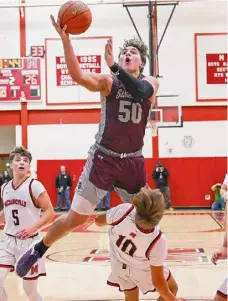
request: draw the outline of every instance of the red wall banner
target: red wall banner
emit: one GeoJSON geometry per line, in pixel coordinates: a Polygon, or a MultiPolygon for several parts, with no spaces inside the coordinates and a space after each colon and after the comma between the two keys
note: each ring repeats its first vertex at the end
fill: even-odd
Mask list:
{"type": "Polygon", "coordinates": [[[216,84],[227,84],[228,71],[227,62],[227,54],[225,53],[218,53],[216,54],[206,54],[206,58],[207,78],[207,84],[211,84],[209,85],[216,84]]]}
{"type": "MultiPolygon", "coordinates": [[[[57,55],[56,60],[56,74],[57,86],[61,87],[65,86],[69,86],[76,85],[76,84],[72,79],[67,68],[66,61],[65,63],[65,58],[57,55]]],[[[77,56],[78,61],[81,69],[83,72],[92,73],[101,73],[101,55],[85,55],[81,56],[77,56]]]]}

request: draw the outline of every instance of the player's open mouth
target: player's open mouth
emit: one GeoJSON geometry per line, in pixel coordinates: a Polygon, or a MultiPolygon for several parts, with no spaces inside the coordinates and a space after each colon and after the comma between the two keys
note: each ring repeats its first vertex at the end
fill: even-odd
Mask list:
{"type": "Polygon", "coordinates": [[[130,61],[131,61],[129,57],[128,56],[125,60],[126,63],[130,63],[130,61]]]}
{"type": "Polygon", "coordinates": [[[23,171],[24,169],[24,167],[19,167],[18,169],[23,171]]]}

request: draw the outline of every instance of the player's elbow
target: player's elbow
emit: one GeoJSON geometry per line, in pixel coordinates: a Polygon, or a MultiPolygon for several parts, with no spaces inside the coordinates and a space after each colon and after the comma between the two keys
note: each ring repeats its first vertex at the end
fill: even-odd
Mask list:
{"type": "Polygon", "coordinates": [[[161,295],[166,294],[167,294],[169,290],[168,288],[167,281],[166,283],[165,279],[154,279],[152,280],[154,287],[157,289],[155,290],[161,294],[161,295]]]}
{"type": "Polygon", "coordinates": [[[107,225],[106,218],[106,214],[102,214],[98,216],[95,218],[95,224],[100,227],[107,225]]]}
{"type": "Polygon", "coordinates": [[[83,86],[83,74],[81,71],[79,74],[74,72],[71,72],[70,74],[72,78],[73,81],[79,85],[83,86]]]}
{"type": "Polygon", "coordinates": [[[147,99],[152,97],[154,92],[154,90],[151,84],[146,81],[144,81],[141,86],[141,87],[136,90],[133,96],[135,101],[137,101],[147,99]]]}
{"type": "Polygon", "coordinates": [[[152,276],[152,280],[154,287],[158,290],[163,287],[163,281],[160,280],[163,280],[159,278],[161,277],[156,277],[152,276]]]}
{"type": "Polygon", "coordinates": [[[151,268],[151,272],[152,280],[153,284],[157,290],[158,292],[162,291],[167,288],[167,283],[164,276],[163,268],[161,269],[160,270],[158,266],[156,270],[156,267],[152,267],[154,268],[151,268]]]}
{"type": "Polygon", "coordinates": [[[99,227],[103,226],[103,224],[99,221],[95,219],[95,224],[99,227]]]}
{"type": "Polygon", "coordinates": [[[46,212],[48,218],[47,222],[51,222],[55,217],[55,213],[53,207],[51,207],[47,209],[46,212]]]}

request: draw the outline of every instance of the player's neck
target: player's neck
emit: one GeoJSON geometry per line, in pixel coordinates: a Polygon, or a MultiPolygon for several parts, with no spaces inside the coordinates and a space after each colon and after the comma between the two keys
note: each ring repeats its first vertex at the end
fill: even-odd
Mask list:
{"type": "Polygon", "coordinates": [[[154,227],[152,228],[145,228],[141,226],[140,226],[136,223],[137,228],[142,232],[145,233],[152,233],[153,232],[155,228],[154,227]]]}
{"type": "Polygon", "coordinates": [[[29,176],[27,174],[25,175],[13,175],[13,183],[16,188],[18,186],[25,181],[29,176]]]}
{"type": "Polygon", "coordinates": [[[130,73],[133,77],[138,78],[140,75],[140,71],[135,71],[130,73]]]}

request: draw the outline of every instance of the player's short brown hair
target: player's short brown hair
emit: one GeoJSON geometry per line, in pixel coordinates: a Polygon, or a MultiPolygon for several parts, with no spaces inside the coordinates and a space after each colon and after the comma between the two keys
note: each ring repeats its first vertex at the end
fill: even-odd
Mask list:
{"type": "Polygon", "coordinates": [[[151,229],[155,227],[159,223],[162,218],[165,208],[165,203],[163,195],[158,189],[152,190],[154,189],[146,188],[141,188],[140,192],[133,196],[132,201],[136,209],[136,222],[139,226],[140,227],[146,229],[151,229]]]}
{"type": "Polygon", "coordinates": [[[27,149],[22,146],[18,146],[14,148],[11,152],[9,156],[9,160],[12,162],[14,159],[16,155],[18,155],[26,157],[29,159],[29,162],[33,161],[32,160],[32,155],[27,149]]]}
{"type": "Polygon", "coordinates": [[[140,67],[140,72],[142,73],[146,64],[146,59],[148,55],[148,48],[144,42],[134,37],[134,38],[128,40],[124,40],[124,43],[122,47],[120,47],[120,51],[119,56],[119,58],[121,54],[124,49],[131,46],[131,47],[135,47],[140,52],[141,58],[142,61],[144,66],[141,69],[140,67]]]}

